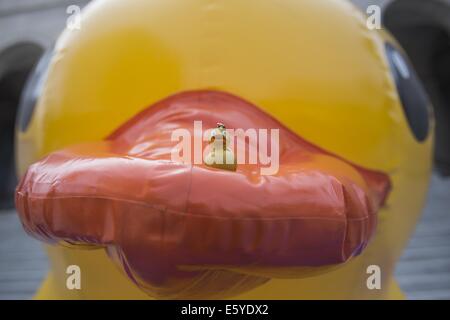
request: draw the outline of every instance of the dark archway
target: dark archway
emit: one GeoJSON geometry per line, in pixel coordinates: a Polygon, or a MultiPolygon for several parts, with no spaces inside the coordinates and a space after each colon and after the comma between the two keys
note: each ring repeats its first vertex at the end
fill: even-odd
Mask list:
{"type": "Polygon", "coordinates": [[[22,90],[31,71],[36,64],[43,53],[43,49],[38,45],[31,43],[19,43],[11,46],[0,52],[0,209],[5,208],[9,208],[13,206],[13,195],[16,183],[16,179],[14,161],[14,131],[16,115],[22,90]]]}

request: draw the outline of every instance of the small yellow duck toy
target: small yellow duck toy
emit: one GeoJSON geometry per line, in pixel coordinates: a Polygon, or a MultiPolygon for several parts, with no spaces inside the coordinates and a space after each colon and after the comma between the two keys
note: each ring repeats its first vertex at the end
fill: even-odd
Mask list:
{"type": "Polygon", "coordinates": [[[210,150],[205,158],[205,164],[212,167],[220,169],[232,171],[236,171],[237,166],[237,162],[233,152],[230,147],[230,137],[226,130],[225,124],[221,123],[217,123],[217,128],[211,131],[209,144],[210,150]]]}

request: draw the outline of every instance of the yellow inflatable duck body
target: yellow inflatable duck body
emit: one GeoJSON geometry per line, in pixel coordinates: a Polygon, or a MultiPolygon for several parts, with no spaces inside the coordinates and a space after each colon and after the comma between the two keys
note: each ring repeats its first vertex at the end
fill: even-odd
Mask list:
{"type": "MultiPolygon", "coordinates": [[[[424,205],[431,165],[433,119],[427,99],[401,48],[384,30],[368,30],[364,16],[347,1],[309,0],[182,0],[92,1],[82,12],[80,29],[65,30],[50,53],[42,60],[29,84],[22,103],[17,128],[17,166],[22,180],[15,198],[19,213],[29,233],[53,245],[46,246],[50,260],[50,272],[35,297],[39,299],[137,299],[160,298],[309,299],[385,299],[403,297],[393,278],[395,266],[414,229],[424,205]],[[108,205],[93,196],[102,188],[121,187],[120,181],[109,174],[116,166],[132,197],[139,196],[145,188],[153,188],[155,202],[170,194],[163,204],[176,206],[184,200],[173,195],[172,177],[178,175],[180,190],[188,185],[187,171],[202,181],[224,181],[221,196],[232,195],[224,204],[211,192],[190,195],[199,199],[198,211],[206,206],[215,212],[259,216],[257,200],[271,208],[278,199],[286,212],[297,206],[314,211],[323,204],[346,205],[359,217],[348,220],[337,215],[308,223],[306,216],[282,225],[259,224],[261,231],[280,230],[270,235],[270,240],[297,227],[309,236],[299,243],[287,242],[276,250],[268,244],[255,261],[249,249],[239,247],[239,257],[226,250],[224,261],[207,250],[222,252],[225,245],[215,235],[226,234],[225,223],[218,225],[216,234],[205,227],[201,231],[211,242],[185,237],[193,256],[181,254],[180,263],[195,269],[174,268],[169,277],[163,277],[157,258],[149,259],[142,251],[162,253],[152,246],[152,229],[135,237],[126,232],[127,244],[113,250],[110,245],[128,227],[141,228],[129,215],[118,228],[107,224],[121,215],[120,206],[135,203],[130,200],[109,206],[110,211],[101,213],[89,208],[104,208],[108,205]],[[143,151],[155,145],[140,139],[149,127],[155,130],[144,137],[152,139],[184,117],[191,119],[198,111],[212,126],[223,121],[229,129],[237,124],[265,124],[280,130],[281,156],[288,165],[279,171],[287,177],[257,177],[238,163],[236,172],[198,166],[188,170],[163,159],[151,164],[144,162],[143,151]],[[213,266],[217,260],[216,273],[202,273],[203,277],[214,274],[222,284],[245,278],[246,285],[234,291],[223,286],[225,295],[207,295],[205,289],[187,290],[183,282],[198,271],[195,264],[213,266]],[[75,190],[82,170],[96,170],[96,184],[83,188],[83,202],[54,196],[65,188],[75,190]],[[66,285],[68,266],[79,266],[81,273],[81,290],[69,290],[66,285]],[[308,196],[325,192],[336,199],[308,203],[308,196]],[[373,269],[380,271],[380,283],[374,287],[369,284],[373,269]],[[162,182],[156,186],[145,185],[146,171],[151,180],[156,175],[162,182]],[[312,183],[301,186],[292,174],[301,174],[312,183]],[[348,244],[342,230],[359,232],[348,244]],[[266,187],[260,198],[247,190],[266,187]],[[330,185],[348,192],[343,198],[330,185]],[[120,150],[127,156],[112,156],[112,150],[120,150]],[[202,102],[217,104],[211,112],[202,102]],[[83,161],[85,153],[94,158],[96,162],[83,161]],[[71,147],[85,142],[91,147],[71,147]],[[270,193],[272,183],[280,188],[270,193]],[[327,228],[322,221],[331,221],[327,228]],[[140,249],[141,242],[149,246],[140,249]]],[[[177,240],[167,227],[165,245],[171,248],[177,240]]],[[[175,220],[175,212],[164,225],[180,226],[183,220],[175,220]]],[[[145,216],[144,203],[131,212],[145,216]]],[[[214,279],[200,279],[216,290],[214,279]]],[[[236,239],[224,236],[231,247],[236,239]]],[[[157,148],[151,150],[153,157],[159,156],[157,148]]],[[[278,221],[268,217],[257,221],[278,221]]],[[[216,230],[212,220],[207,225],[216,230]]],[[[246,228],[242,219],[238,227],[246,228]]],[[[230,230],[239,231],[230,223],[230,230]]]]}

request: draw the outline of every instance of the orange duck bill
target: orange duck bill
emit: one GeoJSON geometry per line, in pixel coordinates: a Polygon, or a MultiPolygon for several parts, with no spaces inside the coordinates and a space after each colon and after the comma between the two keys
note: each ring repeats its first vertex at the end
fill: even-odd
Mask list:
{"type": "Polygon", "coordinates": [[[248,290],[263,283],[272,277],[303,276],[285,271],[339,264],[360,253],[375,232],[378,210],[384,202],[390,188],[388,175],[358,167],[307,142],[257,107],[233,95],[214,91],[197,91],[178,94],[161,101],[143,111],[118,129],[104,141],[74,146],[52,153],[30,167],[17,188],[16,205],[25,229],[32,235],[45,242],[85,246],[106,247],[110,256],[139,287],[153,296],[167,298],[225,297],[248,290]],[[217,169],[209,166],[172,161],[172,152],[179,142],[171,138],[175,129],[186,129],[194,136],[194,121],[202,121],[204,128],[214,128],[219,121],[225,123],[227,128],[256,129],[279,129],[279,171],[272,175],[260,175],[260,165],[238,164],[236,172],[217,169]]]}

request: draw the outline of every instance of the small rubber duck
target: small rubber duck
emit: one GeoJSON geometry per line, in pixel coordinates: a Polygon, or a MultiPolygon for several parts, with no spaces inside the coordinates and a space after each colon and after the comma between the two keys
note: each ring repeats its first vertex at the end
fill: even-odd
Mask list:
{"type": "Polygon", "coordinates": [[[224,124],[219,122],[216,129],[212,130],[209,143],[210,152],[208,154],[205,159],[205,164],[208,166],[220,169],[232,171],[236,171],[237,165],[235,157],[233,152],[229,146],[230,142],[230,138],[227,132],[224,124]]]}

